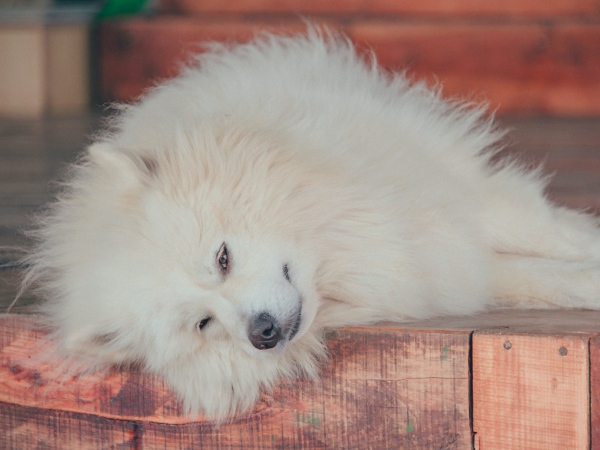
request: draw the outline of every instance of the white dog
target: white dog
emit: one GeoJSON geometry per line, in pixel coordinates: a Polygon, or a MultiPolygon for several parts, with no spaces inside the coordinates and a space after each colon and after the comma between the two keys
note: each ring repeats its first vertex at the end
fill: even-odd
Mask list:
{"type": "Polygon", "coordinates": [[[251,409],[262,389],[269,389],[280,377],[315,376],[323,352],[322,331],[327,328],[386,320],[402,321],[442,314],[470,314],[493,306],[598,308],[600,304],[600,232],[595,217],[552,205],[543,195],[546,179],[511,162],[490,163],[502,135],[479,109],[444,101],[425,85],[384,71],[358,55],[346,39],[311,31],[300,37],[265,36],[239,46],[213,45],[177,78],[150,91],[139,103],[123,108],[111,127],[73,168],[64,191],[40,222],[25,284],[34,283],[46,300],[43,307],[62,351],[98,365],[139,363],[148,371],[164,376],[182,399],[187,412],[221,420],[251,409]]]}

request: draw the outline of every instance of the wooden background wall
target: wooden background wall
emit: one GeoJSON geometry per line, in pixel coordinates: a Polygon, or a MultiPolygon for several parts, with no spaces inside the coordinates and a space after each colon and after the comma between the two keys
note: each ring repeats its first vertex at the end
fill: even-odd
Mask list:
{"type": "Polygon", "coordinates": [[[101,24],[99,40],[101,79],[100,97],[104,100],[133,100],[157,80],[175,75],[180,64],[199,48],[195,43],[207,40],[246,40],[261,29],[286,32],[303,30],[305,19],[343,31],[362,47],[374,50],[382,64],[387,68],[408,70],[409,74],[435,82],[442,82],[446,96],[466,96],[472,99],[489,101],[492,108],[504,114],[543,114],[583,116],[600,114],[600,0],[376,0],[368,2],[360,0],[338,1],[316,0],[162,0],[159,13],[149,17],[112,19],[101,24]]]}

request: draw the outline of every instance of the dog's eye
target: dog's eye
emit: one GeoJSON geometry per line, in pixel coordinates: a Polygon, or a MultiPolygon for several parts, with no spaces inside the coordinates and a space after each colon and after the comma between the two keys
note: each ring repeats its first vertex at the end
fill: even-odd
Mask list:
{"type": "Polygon", "coordinates": [[[288,266],[287,264],[283,266],[283,273],[285,277],[288,282],[290,281],[289,270],[288,266]]]}
{"type": "Polygon", "coordinates": [[[223,273],[227,273],[229,266],[229,258],[227,246],[224,242],[217,253],[217,262],[219,266],[223,273]]]}
{"type": "Polygon", "coordinates": [[[209,316],[201,320],[197,325],[199,330],[202,330],[212,319],[213,318],[209,316]]]}

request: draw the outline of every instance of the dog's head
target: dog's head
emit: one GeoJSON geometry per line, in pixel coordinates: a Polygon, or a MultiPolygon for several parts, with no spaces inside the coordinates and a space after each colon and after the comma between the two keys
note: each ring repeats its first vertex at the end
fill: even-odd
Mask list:
{"type": "Polygon", "coordinates": [[[309,202],[298,191],[310,188],[310,181],[295,182],[289,161],[276,159],[262,144],[238,137],[229,141],[207,140],[171,153],[122,151],[107,143],[93,145],[86,160],[75,171],[71,185],[41,228],[42,241],[33,266],[48,287],[46,310],[55,326],[57,338],[67,353],[86,357],[91,361],[107,364],[137,363],[165,377],[181,396],[188,413],[204,412],[211,418],[220,419],[253,406],[261,389],[270,386],[277,378],[315,370],[315,357],[322,349],[318,335],[311,329],[319,303],[315,280],[318,262],[310,245],[301,241],[313,230],[297,216],[309,202]]]}

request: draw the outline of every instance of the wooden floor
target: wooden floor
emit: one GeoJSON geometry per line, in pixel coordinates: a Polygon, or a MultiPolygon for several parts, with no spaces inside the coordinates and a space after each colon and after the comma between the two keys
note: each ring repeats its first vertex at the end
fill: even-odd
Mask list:
{"type": "MultiPolygon", "coordinates": [[[[4,269],[0,269],[0,311],[4,310],[14,297],[18,275],[10,266],[21,253],[18,248],[27,244],[21,233],[27,226],[32,215],[50,198],[54,189],[51,183],[90,141],[90,136],[101,127],[101,114],[90,113],[82,117],[24,121],[0,120],[0,264],[9,264],[4,269]]],[[[500,123],[511,130],[507,137],[507,153],[516,154],[528,164],[535,165],[543,163],[548,170],[556,173],[549,187],[550,196],[559,203],[579,208],[589,208],[596,212],[600,211],[600,118],[501,118],[500,123]]],[[[25,296],[13,311],[24,311],[35,299],[25,296]]]]}

